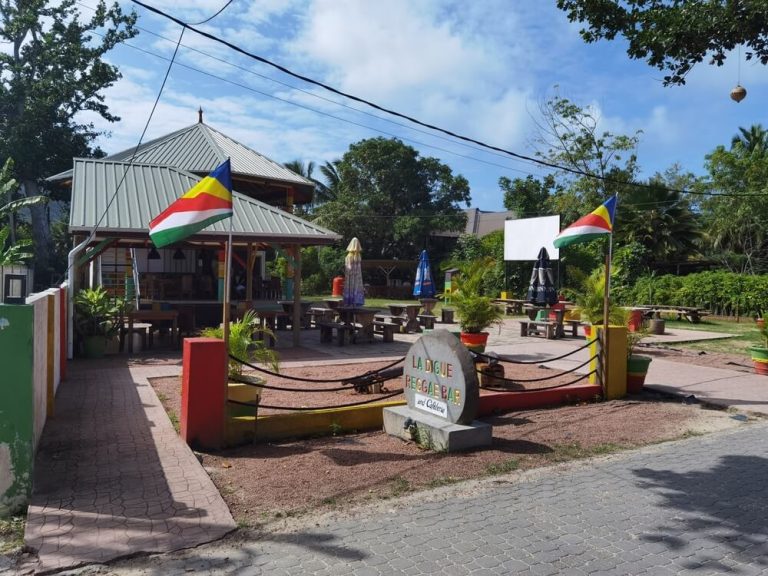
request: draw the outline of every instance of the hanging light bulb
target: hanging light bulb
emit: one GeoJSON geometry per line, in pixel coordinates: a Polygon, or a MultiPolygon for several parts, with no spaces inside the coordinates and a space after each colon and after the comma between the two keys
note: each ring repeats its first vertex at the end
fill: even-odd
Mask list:
{"type": "Polygon", "coordinates": [[[153,246],[150,250],[147,256],[148,260],[160,260],[161,256],[155,247],[153,246]]]}

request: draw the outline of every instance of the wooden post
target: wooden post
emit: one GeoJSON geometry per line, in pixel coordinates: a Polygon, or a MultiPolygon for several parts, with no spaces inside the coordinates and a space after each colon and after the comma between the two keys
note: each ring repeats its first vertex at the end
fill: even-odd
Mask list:
{"type": "Polygon", "coordinates": [[[247,269],[246,292],[246,299],[250,304],[253,300],[253,269],[255,261],[255,250],[253,244],[249,242],[247,252],[247,269]]]}
{"type": "Polygon", "coordinates": [[[292,322],[293,330],[293,345],[296,347],[300,346],[300,339],[301,327],[300,323],[301,315],[301,245],[296,245],[293,249],[294,262],[293,267],[293,278],[294,282],[293,291],[294,300],[293,309],[293,318],[292,322]]]}

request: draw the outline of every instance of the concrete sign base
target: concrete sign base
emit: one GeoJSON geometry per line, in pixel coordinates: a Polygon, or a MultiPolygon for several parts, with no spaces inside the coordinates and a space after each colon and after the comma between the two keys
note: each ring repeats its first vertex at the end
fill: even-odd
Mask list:
{"type": "Polygon", "coordinates": [[[488,424],[475,420],[469,425],[453,423],[437,416],[433,416],[406,406],[383,408],[383,417],[384,429],[388,434],[408,440],[414,440],[426,448],[439,451],[456,452],[492,445],[492,427],[488,424]]]}

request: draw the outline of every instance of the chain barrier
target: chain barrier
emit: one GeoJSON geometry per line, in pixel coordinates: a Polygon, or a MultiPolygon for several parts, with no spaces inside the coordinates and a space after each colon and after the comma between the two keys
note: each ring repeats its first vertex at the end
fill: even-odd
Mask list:
{"type": "Polygon", "coordinates": [[[405,360],[405,356],[385,366],[378,369],[369,371],[361,375],[349,377],[332,379],[317,379],[286,375],[260,367],[245,361],[230,354],[230,358],[254,370],[273,376],[290,380],[313,383],[332,383],[356,380],[377,374],[394,366],[405,360]]]}
{"type": "Polygon", "coordinates": [[[228,399],[228,402],[233,404],[255,408],[260,408],[293,411],[308,411],[332,409],[358,406],[383,401],[394,397],[403,393],[402,389],[398,391],[376,398],[358,402],[338,405],[331,405],[316,407],[291,407],[268,405],[260,403],[256,404],[228,399]]]}
{"type": "MultiPolygon", "coordinates": [[[[549,390],[566,387],[579,382],[584,379],[592,375],[597,373],[597,370],[593,370],[588,373],[583,375],[576,379],[567,383],[557,385],[544,388],[531,389],[511,390],[509,388],[486,386],[482,389],[488,390],[506,392],[513,391],[517,393],[524,393],[537,392],[549,390]]],[[[496,378],[498,380],[502,380],[505,382],[517,383],[513,380],[496,378]]]]}
{"type": "Polygon", "coordinates": [[[325,388],[312,388],[308,389],[304,388],[282,387],[261,383],[257,384],[235,376],[230,376],[229,380],[254,387],[272,390],[306,393],[312,393],[331,392],[349,390],[351,385],[356,389],[363,390],[373,385],[382,383],[402,376],[403,368],[390,369],[389,375],[382,372],[372,373],[348,379],[339,380],[345,384],[339,387],[325,388]]]}
{"type": "MultiPolygon", "coordinates": [[[[498,380],[503,380],[517,383],[536,382],[549,380],[572,373],[588,364],[592,361],[598,359],[599,355],[594,355],[581,364],[571,369],[563,371],[553,375],[540,378],[530,379],[517,379],[513,380],[504,378],[492,377],[498,380]]],[[[477,370],[477,374],[483,374],[482,370],[477,370]]]]}
{"type": "Polygon", "coordinates": [[[584,349],[598,341],[598,338],[596,338],[571,351],[560,356],[555,357],[543,360],[536,360],[532,361],[518,360],[505,356],[501,356],[494,353],[491,355],[473,351],[472,352],[475,356],[487,359],[489,361],[504,362],[516,364],[542,364],[562,359],[572,355],[584,349]]]}

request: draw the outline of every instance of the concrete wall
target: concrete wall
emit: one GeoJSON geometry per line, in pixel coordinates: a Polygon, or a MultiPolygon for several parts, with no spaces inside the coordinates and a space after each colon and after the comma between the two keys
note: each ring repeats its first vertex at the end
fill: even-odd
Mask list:
{"type": "Polygon", "coordinates": [[[66,349],[65,339],[66,333],[61,324],[67,320],[63,310],[62,287],[31,295],[24,305],[0,305],[0,517],[16,512],[25,506],[30,493],[35,452],[47,418],[53,415],[55,393],[60,383],[64,365],[62,359],[66,349]]]}
{"type": "Polygon", "coordinates": [[[24,508],[30,494],[35,440],[34,428],[33,349],[33,339],[34,310],[32,305],[0,305],[0,365],[2,369],[2,384],[0,388],[0,518],[24,508]]]}

